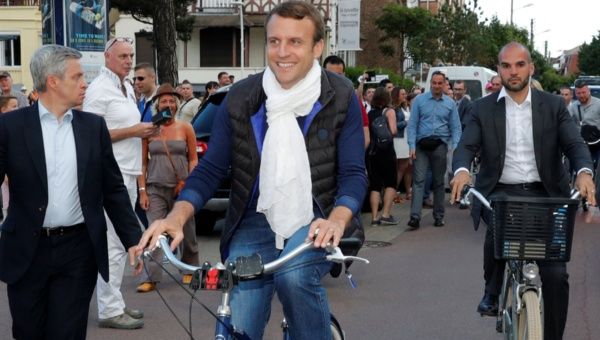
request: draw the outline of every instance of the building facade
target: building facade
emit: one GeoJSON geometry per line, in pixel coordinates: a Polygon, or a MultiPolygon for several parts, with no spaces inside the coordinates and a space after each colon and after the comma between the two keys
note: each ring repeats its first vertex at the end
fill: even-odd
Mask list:
{"type": "Polygon", "coordinates": [[[29,69],[29,62],[34,52],[42,45],[41,28],[41,14],[38,0],[0,0],[0,71],[9,71],[13,80],[13,86],[14,90],[18,90],[24,85],[28,90],[32,90],[32,81],[29,69]]]}

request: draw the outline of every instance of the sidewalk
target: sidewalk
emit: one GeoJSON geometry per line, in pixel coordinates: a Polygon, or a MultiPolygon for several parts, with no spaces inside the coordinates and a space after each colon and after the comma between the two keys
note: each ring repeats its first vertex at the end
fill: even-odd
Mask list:
{"type": "MultiPolygon", "coordinates": [[[[382,242],[390,242],[402,233],[408,229],[407,223],[410,218],[410,208],[411,202],[410,200],[400,204],[393,204],[391,214],[400,222],[396,225],[385,225],[371,226],[371,213],[361,213],[361,221],[364,227],[366,239],[367,241],[382,242]]],[[[422,226],[432,225],[433,221],[430,217],[432,213],[432,209],[422,209],[422,226]]]]}

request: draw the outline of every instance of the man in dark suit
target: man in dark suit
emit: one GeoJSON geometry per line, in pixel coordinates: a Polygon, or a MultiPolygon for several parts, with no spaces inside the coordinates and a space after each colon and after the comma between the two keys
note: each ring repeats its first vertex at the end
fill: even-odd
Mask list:
{"type": "MultiPolygon", "coordinates": [[[[30,66],[35,88],[41,93],[36,105],[0,116],[0,177],[8,176],[11,201],[7,217],[2,225],[0,239],[0,280],[6,282],[10,309],[13,321],[13,337],[17,339],[85,339],[89,306],[98,271],[106,279],[108,278],[106,226],[104,208],[114,224],[120,238],[127,248],[136,245],[141,235],[140,227],[133,211],[118,167],[113,155],[110,135],[103,119],[71,108],[82,104],[87,86],[80,62],[81,54],[74,49],[55,45],[47,45],[35,51],[30,66]]],[[[134,264],[135,255],[132,247],[129,261],[134,264]]]]}
{"type": "MultiPolygon", "coordinates": [[[[587,197],[595,205],[594,186],[591,174],[592,163],[590,154],[566,108],[563,98],[529,88],[529,80],[534,68],[529,51],[523,45],[513,42],[503,47],[500,52],[498,69],[504,88],[500,91],[472,103],[470,111],[471,115],[453,159],[454,179],[452,183],[452,201],[457,202],[464,185],[470,182],[469,167],[476,153],[480,151],[481,163],[475,186],[486,197],[504,193],[515,196],[543,196],[568,197],[570,189],[569,180],[561,161],[561,153],[566,154],[578,173],[575,185],[583,197],[587,197]]],[[[568,276],[565,263],[551,263],[540,261],[539,266],[544,289],[544,339],[561,339],[566,322],[569,291],[568,276]]],[[[493,235],[488,227],[484,248],[484,276],[486,284],[484,297],[478,307],[478,312],[484,315],[496,315],[505,261],[494,260],[493,235]]],[[[481,215],[489,226],[490,214],[479,206],[473,208],[472,214],[477,227],[481,215]]]]}
{"type": "Polygon", "coordinates": [[[465,114],[467,110],[471,103],[471,101],[466,94],[466,83],[462,80],[458,80],[454,82],[453,87],[454,98],[457,104],[458,112],[463,131],[466,125],[465,114]]]}

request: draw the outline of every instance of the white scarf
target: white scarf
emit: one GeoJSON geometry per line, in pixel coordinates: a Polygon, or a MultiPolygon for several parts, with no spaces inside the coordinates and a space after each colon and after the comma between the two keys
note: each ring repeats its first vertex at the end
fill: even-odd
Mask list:
{"type": "Polygon", "coordinates": [[[266,104],[266,112],[268,127],[263,145],[259,178],[259,196],[257,206],[257,211],[264,214],[276,236],[276,247],[282,250],[285,239],[290,237],[303,226],[308,224],[313,220],[312,185],[310,167],[303,135],[296,118],[305,116],[309,114],[320,95],[321,89],[321,68],[316,60],[305,78],[289,89],[283,89],[280,85],[271,69],[267,67],[263,75],[262,84],[267,97],[266,104]]]}

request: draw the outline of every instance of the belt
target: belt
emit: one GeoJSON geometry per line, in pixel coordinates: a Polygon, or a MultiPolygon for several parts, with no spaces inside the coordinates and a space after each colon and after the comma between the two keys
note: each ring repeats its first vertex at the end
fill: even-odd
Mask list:
{"type": "Polygon", "coordinates": [[[42,228],[42,230],[41,235],[44,236],[48,237],[53,236],[60,236],[85,229],[85,223],[80,223],[75,225],[69,226],[64,226],[49,228],[42,228]]]}
{"type": "Polygon", "coordinates": [[[497,188],[510,189],[518,189],[527,191],[538,190],[545,190],[545,188],[542,182],[532,182],[530,183],[506,184],[502,183],[498,183],[496,186],[497,188]]]}

